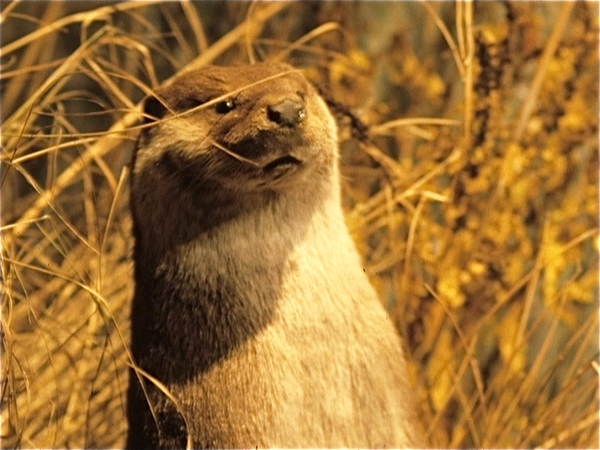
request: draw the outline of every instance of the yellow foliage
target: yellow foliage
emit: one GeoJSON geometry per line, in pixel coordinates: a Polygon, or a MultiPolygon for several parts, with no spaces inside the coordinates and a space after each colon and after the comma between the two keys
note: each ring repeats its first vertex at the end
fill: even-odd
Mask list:
{"type": "Polygon", "coordinates": [[[370,60],[366,54],[358,49],[353,49],[347,56],[347,58],[337,58],[332,61],[329,66],[329,70],[332,82],[339,85],[348,74],[350,68],[366,71],[370,70],[371,66],[370,60]]]}
{"type": "Polygon", "coordinates": [[[501,179],[503,183],[509,186],[513,183],[526,167],[527,160],[521,146],[515,142],[511,142],[508,146],[505,156],[502,162],[501,179]]]}
{"type": "Polygon", "coordinates": [[[443,301],[453,308],[457,308],[463,305],[466,297],[461,291],[461,270],[457,267],[449,267],[442,275],[438,281],[437,290],[443,301]]]}
{"type": "Polygon", "coordinates": [[[430,386],[430,397],[435,411],[439,411],[443,409],[448,401],[453,384],[452,375],[453,371],[453,365],[451,357],[452,353],[452,338],[450,332],[444,328],[441,332],[427,368],[427,376],[430,386]]]}
{"type": "Polygon", "coordinates": [[[574,282],[568,284],[567,289],[568,295],[567,299],[574,301],[587,304],[591,304],[596,299],[595,295],[598,288],[598,276],[597,272],[589,271],[580,279],[574,282]]]}
{"type": "Polygon", "coordinates": [[[518,332],[522,313],[522,309],[520,305],[512,305],[508,312],[498,325],[496,329],[496,333],[498,338],[499,349],[503,358],[508,364],[512,372],[519,373],[525,368],[527,343],[523,342],[517,342],[518,332]]]}

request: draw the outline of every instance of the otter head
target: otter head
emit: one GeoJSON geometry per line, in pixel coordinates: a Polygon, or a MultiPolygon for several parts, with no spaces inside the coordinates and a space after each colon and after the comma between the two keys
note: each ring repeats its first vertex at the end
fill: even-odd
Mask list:
{"type": "Polygon", "coordinates": [[[208,228],[243,210],[264,206],[265,201],[282,196],[304,196],[308,202],[322,192],[337,188],[337,132],[334,120],[325,103],[310,83],[293,66],[277,63],[263,63],[253,65],[228,67],[208,67],[180,75],[145,101],[145,121],[147,126],[140,137],[133,162],[132,205],[135,220],[145,220],[144,227],[152,227],[165,220],[192,220],[208,228]]]}

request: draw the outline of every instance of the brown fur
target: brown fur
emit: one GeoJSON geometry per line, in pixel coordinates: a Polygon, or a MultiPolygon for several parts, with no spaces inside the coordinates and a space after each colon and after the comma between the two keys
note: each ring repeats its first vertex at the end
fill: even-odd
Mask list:
{"type": "Polygon", "coordinates": [[[395,330],[367,278],[346,227],[340,203],[337,133],[333,118],[321,98],[303,76],[286,64],[264,64],[229,68],[211,67],[183,75],[146,102],[147,122],[154,125],[142,134],[134,159],[131,203],[134,220],[136,292],[132,309],[132,351],[137,365],[164,384],[176,398],[180,409],[149,381],[144,382],[157,422],[152,415],[135,373],[131,374],[128,407],[129,430],[128,447],[183,447],[189,434],[193,447],[414,447],[420,445],[402,349],[395,330]],[[305,105],[305,117],[285,126],[269,116],[268,109],[286,100],[305,105]],[[234,104],[210,101],[230,93],[234,104]]]}

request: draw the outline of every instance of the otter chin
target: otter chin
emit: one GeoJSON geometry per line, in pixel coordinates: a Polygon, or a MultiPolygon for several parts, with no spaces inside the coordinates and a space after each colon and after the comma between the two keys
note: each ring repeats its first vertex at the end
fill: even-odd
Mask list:
{"type": "Polygon", "coordinates": [[[139,372],[131,369],[127,411],[129,426],[127,448],[326,447],[415,447],[424,445],[409,386],[400,339],[362,268],[361,261],[348,232],[341,207],[336,124],[323,99],[299,71],[286,64],[268,62],[246,66],[208,67],[181,75],[144,102],[145,125],[132,160],[131,201],[134,238],[135,290],[131,314],[131,352],[139,372]]]}

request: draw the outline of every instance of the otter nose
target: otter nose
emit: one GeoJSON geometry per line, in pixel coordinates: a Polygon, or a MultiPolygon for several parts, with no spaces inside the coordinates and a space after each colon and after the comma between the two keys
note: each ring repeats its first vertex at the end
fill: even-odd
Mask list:
{"type": "Polygon", "coordinates": [[[306,109],[304,103],[300,101],[290,99],[286,99],[274,105],[269,105],[267,109],[267,113],[269,120],[281,126],[292,127],[298,124],[304,120],[306,116],[306,109]]]}

